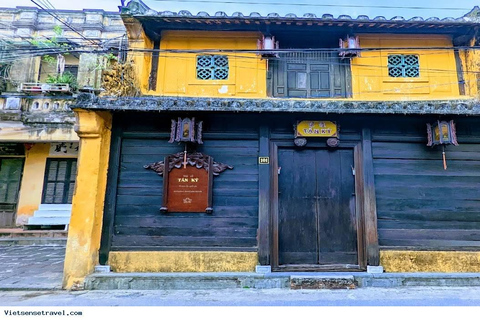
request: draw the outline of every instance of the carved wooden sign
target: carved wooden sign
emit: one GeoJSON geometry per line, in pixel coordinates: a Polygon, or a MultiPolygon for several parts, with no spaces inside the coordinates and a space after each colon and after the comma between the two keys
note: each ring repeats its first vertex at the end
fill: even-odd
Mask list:
{"type": "Polygon", "coordinates": [[[212,200],[213,176],[218,175],[227,169],[233,169],[233,167],[220,163],[214,162],[212,157],[199,153],[185,154],[183,151],[166,157],[164,161],[154,163],[144,166],[145,169],[150,169],[164,177],[163,190],[163,204],[160,210],[162,212],[202,212],[213,213],[212,200]]]}

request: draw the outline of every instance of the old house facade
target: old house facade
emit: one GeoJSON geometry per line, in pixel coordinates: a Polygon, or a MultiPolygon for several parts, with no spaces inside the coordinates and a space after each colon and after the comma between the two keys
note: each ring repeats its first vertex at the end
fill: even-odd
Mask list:
{"type": "Polygon", "coordinates": [[[361,271],[370,266],[383,266],[386,272],[411,271],[479,271],[480,217],[478,178],[480,163],[477,86],[478,57],[475,52],[478,8],[458,19],[393,19],[306,14],[302,17],[235,13],[230,16],[223,13],[155,12],[139,1],[132,1],[120,10],[129,38],[130,59],[134,61],[141,97],[104,97],[82,94],[74,107],[79,122],[77,132],[81,140],[77,182],[65,264],[64,287],[76,285],[99,264],[107,264],[116,272],[254,271],[257,265],[270,266],[273,271],[361,271]],[[431,126],[432,146],[428,146],[427,123],[431,126]],[[435,145],[444,138],[452,143],[435,145]]]}
{"type": "Polygon", "coordinates": [[[94,90],[100,88],[101,68],[104,62],[103,49],[118,48],[122,40],[126,43],[124,26],[118,13],[111,13],[95,9],[79,11],[59,10],[44,10],[33,7],[0,8],[0,176],[0,228],[23,226],[31,228],[64,228],[69,225],[72,198],[74,190],[79,137],[74,130],[75,116],[70,107],[74,103],[78,90],[94,90]],[[59,59],[63,59],[61,75],[59,69],[59,59]],[[93,54],[93,48],[101,52],[93,54]],[[68,73],[72,78],[65,78],[68,73]]]}

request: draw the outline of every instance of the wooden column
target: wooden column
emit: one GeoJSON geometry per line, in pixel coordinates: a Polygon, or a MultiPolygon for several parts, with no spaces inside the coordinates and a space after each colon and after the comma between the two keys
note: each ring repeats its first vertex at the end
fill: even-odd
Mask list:
{"type": "MultiPolygon", "coordinates": [[[[258,256],[260,265],[270,265],[270,201],[271,203],[270,194],[270,168],[271,164],[258,164],[259,168],[259,214],[258,237],[258,256]]],[[[270,134],[268,126],[260,126],[259,151],[259,157],[270,157],[269,148],[269,136],[270,134]]]]}
{"type": "Polygon", "coordinates": [[[117,189],[120,161],[121,144],[122,136],[121,138],[122,129],[121,124],[114,120],[119,118],[118,117],[113,120],[112,130],[111,149],[108,170],[107,182],[108,188],[106,191],[103,220],[101,240],[101,245],[99,253],[99,263],[102,265],[106,265],[108,261],[114,227],[113,229],[114,216],[116,209],[117,189]]]}
{"type": "Polygon", "coordinates": [[[94,271],[94,268],[98,263],[103,214],[110,146],[112,117],[109,112],[74,109],[77,122],[75,130],[80,138],[80,147],[78,159],[76,184],[72,204],[72,211],[69,229],[64,267],[63,289],[77,288],[83,288],[83,282],[85,277],[94,271]]]}
{"type": "Polygon", "coordinates": [[[365,227],[365,241],[367,260],[367,265],[374,266],[378,266],[380,262],[379,256],[379,251],[377,227],[377,220],[376,203],[374,177],[372,147],[371,134],[370,129],[363,129],[362,132],[363,178],[363,182],[364,200],[363,204],[365,227]]]}

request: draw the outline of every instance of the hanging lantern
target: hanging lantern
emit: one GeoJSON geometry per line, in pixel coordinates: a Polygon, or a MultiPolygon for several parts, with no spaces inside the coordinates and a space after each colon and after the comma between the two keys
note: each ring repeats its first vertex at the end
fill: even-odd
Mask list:
{"type": "Polygon", "coordinates": [[[195,118],[189,119],[191,118],[183,118],[185,119],[178,118],[178,120],[171,120],[171,131],[169,143],[180,142],[191,142],[201,144],[203,144],[202,137],[203,121],[198,122],[198,124],[195,123],[195,118]]]}
{"type": "Polygon", "coordinates": [[[445,145],[450,144],[457,146],[458,144],[456,134],[456,130],[455,125],[453,120],[449,121],[438,121],[432,124],[427,124],[427,129],[428,141],[427,146],[442,145],[442,151],[444,170],[448,169],[447,168],[445,152],[445,145]]]}

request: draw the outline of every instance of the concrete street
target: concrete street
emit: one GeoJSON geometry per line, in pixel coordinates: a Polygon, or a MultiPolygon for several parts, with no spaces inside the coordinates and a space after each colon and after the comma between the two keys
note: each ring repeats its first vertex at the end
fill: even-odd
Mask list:
{"type": "Polygon", "coordinates": [[[7,306],[480,306],[480,288],[476,287],[410,287],[408,288],[359,288],[351,290],[300,290],[278,289],[234,289],[212,290],[173,290],[165,291],[149,290],[141,291],[127,290],[65,292],[67,291],[6,291],[0,292],[0,306],[7,306]]]}

